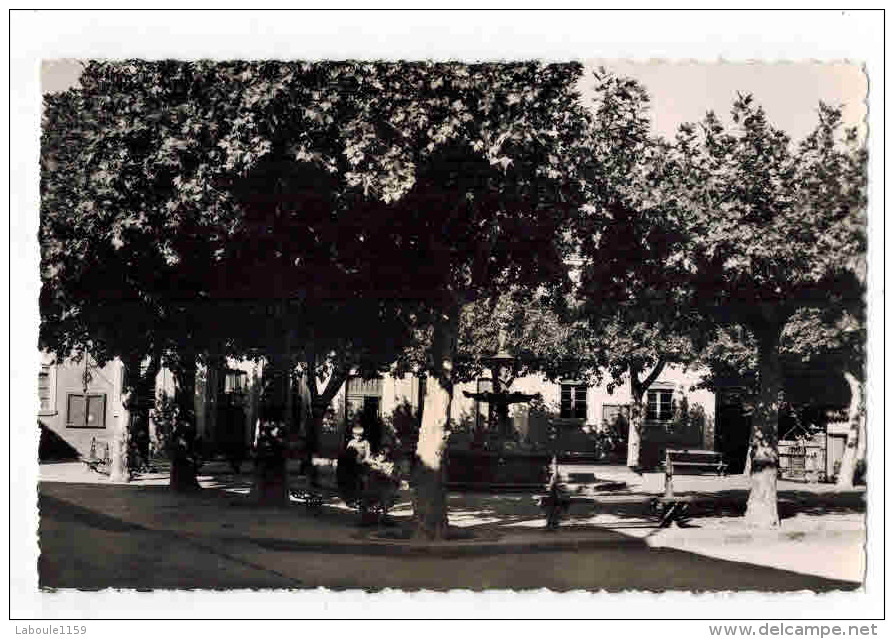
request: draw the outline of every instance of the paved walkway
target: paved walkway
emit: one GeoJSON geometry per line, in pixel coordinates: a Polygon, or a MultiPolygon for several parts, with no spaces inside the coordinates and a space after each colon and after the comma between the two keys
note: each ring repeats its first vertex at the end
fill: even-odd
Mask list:
{"type": "MultiPolygon", "coordinates": [[[[690,527],[649,530],[626,529],[627,534],[644,538],[650,546],[679,549],[733,561],[753,563],[825,577],[860,582],[864,580],[866,560],[865,486],[842,492],[832,483],[806,483],[780,480],[777,485],[781,523],[777,530],[767,531],[746,529],[741,519],[750,486],[750,479],[742,474],[723,477],[681,475],[674,477],[674,494],[694,499],[692,507],[695,516],[690,527]]],[[[617,499],[616,509],[603,505],[602,512],[588,521],[612,526],[631,522],[628,495],[646,500],[664,492],[664,476],[658,473],[639,475],[626,467],[578,466],[572,472],[593,474],[597,482],[624,482],[625,490],[616,497],[597,493],[597,504],[617,499]]]]}
{"type": "Polygon", "coordinates": [[[478,538],[435,543],[377,538],[375,534],[401,528],[361,528],[354,514],[328,509],[316,517],[307,514],[302,506],[259,508],[248,506],[245,499],[213,488],[194,495],[176,495],[162,487],[59,483],[46,482],[40,485],[40,585],[45,588],[298,588],[505,589],[598,590],[785,591],[853,589],[857,584],[741,563],[733,563],[678,550],[653,548],[630,536],[596,527],[565,527],[560,530],[477,528],[478,538]]]}
{"type": "MultiPolygon", "coordinates": [[[[382,530],[359,527],[356,514],[338,501],[328,504],[319,516],[308,516],[300,503],[286,509],[259,509],[248,505],[249,475],[233,476],[223,464],[207,464],[199,481],[208,489],[196,495],[175,495],[166,490],[167,474],[146,475],[125,486],[114,486],[106,478],[77,463],[41,465],[41,503],[93,528],[124,526],[136,531],[160,531],[194,543],[236,544],[250,538],[255,551],[278,556],[296,552],[358,555],[454,558],[568,550],[579,552],[633,552],[643,546],[680,550],[718,559],[736,561],[853,583],[862,582],[864,559],[864,491],[839,493],[826,486],[780,482],[780,509],[785,518],[777,531],[751,531],[743,528],[740,515],[747,497],[747,482],[740,478],[678,478],[677,493],[698,495],[691,528],[657,529],[646,508],[653,491],[641,477],[622,467],[564,468],[577,483],[568,484],[575,499],[559,533],[544,530],[544,518],[534,494],[451,493],[450,498],[450,524],[469,536],[435,544],[400,539],[401,526],[382,530]]],[[[413,512],[407,492],[392,512],[399,523],[413,512]]]]}

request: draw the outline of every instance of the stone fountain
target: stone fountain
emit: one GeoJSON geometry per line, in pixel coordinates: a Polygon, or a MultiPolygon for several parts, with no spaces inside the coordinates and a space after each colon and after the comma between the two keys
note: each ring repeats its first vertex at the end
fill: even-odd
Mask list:
{"type": "Polygon", "coordinates": [[[510,440],[513,433],[513,427],[509,415],[509,405],[530,402],[537,395],[509,391],[512,381],[511,372],[515,357],[507,351],[505,344],[506,336],[502,328],[499,334],[498,351],[493,355],[483,360],[491,372],[492,390],[473,393],[464,390],[465,396],[488,405],[488,434],[476,433],[476,441],[481,442],[481,435],[490,435],[502,442],[510,440]]]}
{"type": "Polygon", "coordinates": [[[514,441],[514,428],[509,416],[509,407],[514,404],[530,402],[536,395],[510,391],[512,380],[511,369],[515,359],[505,347],[505,333],[501,330],[497,352],[484,361],[491,371],[492,390],[472,393],[464,390],[464,396],[489,405],[486,432],[476,431],[471,450],[452,450],[448,452],[447,483],[454,488],[465,489],[519,488],[534,489],[542,488],[549,476],[549,456],[542,452],[518,450],[505,444],[514,441]]]}

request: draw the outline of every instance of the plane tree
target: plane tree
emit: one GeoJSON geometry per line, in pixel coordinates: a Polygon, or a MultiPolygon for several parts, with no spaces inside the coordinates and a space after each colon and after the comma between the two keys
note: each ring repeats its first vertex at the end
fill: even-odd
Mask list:
{"type": "Polygon", "coordinates": [[[446,117],[447,126],[456,128],[448,144],[422,156],[411,190],[394,205],[390,221],[395,232],[406,239],[405,249],[415,267],[402,275],[409,298],[422,300],[430,340],[425,363],[429,375],[417,449],[416,510],[421,531],[430,536],[443,535],[447,526],[446,501],[443,488],[443,460],[454,384],[458,381],[456,363],[461,311],[469,304],[513,288],[564,277],[562,231],[569,214],[580,204],[579,187],[574,180],[578,141],[588,121],[577,101],[574,84],[580,71],[578,65],[543,65],[531,63],[516,65],[457,66],[439,71],[434,79],[457,88],[446,117]]]}
{"type": "Polygon", "coordinates": [[[780,348],[785,328],[802,308],[841,311],[863,307],[862,264],[865,252],[866,152],[855,130],[842,131],[840,110],[820,104],[817,127],[798,144],[772,125],[750,96],[741,96],[733,103],[730,127],[709,113],[700,127],[683,125],[661,167],[660,196],[673,205],[667,218],[673,219],[682,239],[673,253],[672,263],[680,264],[698,314],[721,326],[740,325],[749,332],[757,348],[758,386],[750,451],[752,484],[746,516],[752,525],[763,527],[779,525],[775,485],[778,466],[778,413],[783,385],[780,348]]]}
{"type": "MultiPolygon", "coordinates": [[[[438,535],[447,523],[440,478],[443,441],[453,380],[452,370],[459,313],[464,304],[500,287],[553,276],[563,268],[555,240],[563,211],[574,207],[577,188],[561,172],[574,166],[573,150],[585,119],[573,88],[579,65],[418,63],[330,63],[292,68],[287,90],[272,100],[274,114],[281,107],[292,117],[279,117],[276,127],[267,132],[269,109],[250,122],[272,158],[281,152],[294,163],[307,163],[331,176],[335,183],[329,207],[338,241],[324,243],[334,250],[329,261],[343,266],[355,299],[391,300],[391,311],[408,327],[423,328],[432,334],[424,365],[437,382],[429,383],[418,452],[425,473],[416,486],[431,486],[427,497],[417,499],[417,513],[425,531],[438,535]],[[433,516],[420,514],[431,503],[433,516]]],[[[327,226],[323,224],[308,229],[314,236],[327,226]]],[[[282,214],[283,206],[270,207],[273,215],[282,214]]]]}
{"type": "MultiPolygon", "coordinates": [[[[94,300],[82,294],[115,252],[118,262],[129,261],[127,291],[144,305],[146,332],[178,356],[186,398],[196,356],[230,343],[237,352],[250,349],[252,338],[239,332],[238,318],[269,313],[269,351],[297,352],[309,332],[330,326],[323,296],[338,290],[338,304],[361,305],[409,326],[428,323],[434,336],[428,365],[447,395],[459,308],[490,288],[550,277],[561,271],[561,252],[554,241],[565,211],[576,208],[575,151],[586,120],[573,87],[581,68],[578,64],[338,63],[125,61],[88,63],[78,88],[64,93],[45,128],[48,134],[42,218],[56,220],[44,232],[46,288],[60,307],[46,318],[48,327],[78,311],[84,344],[116,326],[114,313],[90,317],[94,300]],[[279,226],[291,232],[275,234],[263,265],[279,260],[281,269],[253,268],[252,243],[261,231],[279,226]],[[63,170],[48,158],[62,146],[61,135],[71,138],[63,170]],[[54,245],[52,237],[70,228],[77,241],[54,245]],[[230,287],[228,277],[243,268],[242,286],[230,287]],[[252,285],[263,294],[242,300],[252,285]],[[224,314],[219,302],[236,298],[224,314]],[[78,261],[95,269],[79,272],[78,261]]],[[[423,428],[421,457],[437,470],[446,411],[430,410],[433,429],[423,428]]],[[[107,340],[110,354],[130,347],[107,340]]],[[[71,322],[61,332],[75,337],[71,322]]]]}
{"type": "MultiPolygon", "coordinates": [[[[43,132],[41,226],[42,266],[42,345],[64,356],[86,350],[101,361],[119,356],[129,365],[150,358],[144,378],[162,361],[175,372],[179,426],[191,442],[195,431],[194,399],[197,359],[215,360],[228,354],[269,357],[276,369],[297,352],[314,365],[313,378],[333,362],[339,364],[322,399],[336,392],[349,364],[340,364],[343,352],[366,354],[396,340],[396,332],[387,327],[385,340],[374,338],[385,310],[372,293],[357,298],[370,269],[361,269],[364,255],[350,244],[364,241],[355,218],[353,229],[338,218],[337,198],[346,196],[345,165],[322,167],[295,147],[302,135],[316,144],[313,157],[341,158],[344,141],[334,133],[347,116],[336,125],[314,87],[323,87],[337,100],[346,94],[326,69],[305,64],[123,61],[86,63],[77,88],[46,98],[43,132]],[[316,344],[314,330],[330,341],[337,332],[342,345],[316,344]]],[[[188,476],[183,485],[196,485],[188,476]]]]}
{"type": "Polygon", "coordinates": [[[700,125],[683,124],[672,142],[650,138],[646,92],[633,81],[597,72],[592,162],[605,179],[593,182],[607,188],[593,190],[591,204],[583,208],[575,226],[582,264],[579,292],[581,308],[607,346],[617,345],[616,370],[627,371],[636,392],[639,370],[648,371],[644,383],[667,361],[695,361],[721,328],[742,327],[756,347],[758,387],[751,452],[752,483],[747,518],[756,526],[777,525],[776,486],[779,394],[782,389],[780,345],[786,325],[803,308],[817,308],[832,313],[862,308],[862,262],[865,249],[865,151],[855,131],[842,131],[840,110],[820,104],[818,126],[798,144],[772,125],[750,96],[740,96],[734,103],[728,128],[711,112],[700,125]]]}
{"type": "Polygon", "coordinates": [[[601,362],[610,389],[629,382],[631,394],[627,465],[639,468],[646,391],[669,364],[688,364],[694,360],[702,341],[704,321],[693,304],[693,293],[687,282],[685,268],[677,257],[683,238],[671,204],[660,195],[662,168],[670,151],[666,143],[652,136],[648,94],[638,82],[600,70],[593,74],[595,115],[589,139],[591,180],[590,199],[575,219],[574,229],[579,265],[572,309],[588,327],[595,360],[601,362]]]}
{"type": "MultiPolygon", "coordinates": [[[[197,272],[182,268],[177,252],[188,252],[198,266],[213,250],[201,219],[173,220],[166,209],[174,188],[159,175],[170,158],[164,150],[164,112],[156,89],[163,72],[128,67],[125,72],[114,65],[87,64],[81,79],[81,87],[45,97],[42,127],[40,239],[42,275],[40,345],[62,358],[88,355],[100,364],[119,356],[125,367],[123,397],[132,417],[129,426],[133,438],[145,445],[148,433],[148,410],[154,398],[154,379],[162,360],[175,370],[186,349],[201,350],[200,335],[189,307],[197,289],[197,272]]],[[[185,415],[193,413],[193,387],[179,374],[177,399],[185,415]]],[[[125,442],[117,440],[112,453],[118,468],[127,450],[125,442]]],[[[191,441],[195,428],[184,421],[184,441],[191,441]]],[[[182,486],[196,485],[187,471],[182,486]]],[[[181,485],[175,478],[183,474],[172,473],[172,485],[181,485]]]]}
{"type": "MultiPolygon", "coordinates": [[[[847,405],[848,438],[838,480],[839,487],[852,486],[855,464],[865,457],[865,397],[864,380],[866,327],[864,312],[859,306],[849,309],[834,306],[823,308],[808,306],[797,310],[784,327],[780,340],[780,364],[782,371],[785,404],[795,411],[806,412],[817,425],[824,424],[830,417],[828,410],[838,411],[847,405]]],[[[750,414],[752,399],[758,393],[758,346],[749,331],[740,325],[717,326],[708,346],[700,355],[698,361],[706,372],[699,385],[719,393],[725,385],[731,384],[745,390],[745,410],[750,414]]],[[[750,474],[750,451],[744,460],[746,474],[750,474]]],[[[745,435],[750,443],[750,432],[745,435]]]]}

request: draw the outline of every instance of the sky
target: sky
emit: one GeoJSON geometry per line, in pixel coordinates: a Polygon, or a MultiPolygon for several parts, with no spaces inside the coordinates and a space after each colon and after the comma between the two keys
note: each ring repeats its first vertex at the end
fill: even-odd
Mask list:
{"type": "MultiPolygon", "coordinates": [[[[805,62],[801,63],[652,63],[621,62],[608,60],[602,63],[608,69],[640,80],[652,99],[651,110],[654,131],[664,137],[670,138],[681,123],[701,121],[708,111],[713,111],[726,122],[737,93],[752,94],[756,102],[763,106],[771,123],[797,140],[809,133],[817,122],[817,110],[820,100],[830,105],[844,107],[843,119],[847,126],[862,125],[866,114],[867,78],[860,66],[855,64],[805,62]]],[[[598,67],[600,63],[590,63],[587,70],[598,67]]]]}
{"type": "MultiPolygon", "coordinates": [[[[710,109],[725,120],[737,93],[752,93],[757,103],[763,106],[772,124],[788,133],[795,140],[805,137],[817,122],[817,108],[820,101],[844,108],[844,121],[848,127],[862,125],[866,114],[867,76],[858,64],[805,62],[801,63],[755,63],[629,62],[614,60],[594,60],[586,62],[584,87],[593,84],[586,79],[600,66],[641,81],[652,99],[651,112],[654,132],[669,139],[681,123],[700,121],[710,109]]],[[[76,85],[81,66],[76,60],[44,60],[41,67],[41,88],[44,93],[60,91],[76,85]]],[[[590,98],[584,89],[584,100],[590,98]]]]}

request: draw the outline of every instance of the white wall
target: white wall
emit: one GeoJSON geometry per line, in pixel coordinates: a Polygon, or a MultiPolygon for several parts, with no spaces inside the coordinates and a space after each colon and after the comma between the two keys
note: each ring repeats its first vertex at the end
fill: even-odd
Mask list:
{"type": "MultiPolygon", "coordinates": [[[[700,404],[709,418],[713,421],[715,410],[714,394],[706,390],[690,390],[701,378],[703,372],[685,369],[679,366],[666,366],[655,383],[669,384],[687,396],[690,405],[700,404]]],[[[590,387],[587,393],[587,424],[596,426],[601,424],[603,404],[628,404],[632,401],[629,381],[625,381],[609,393],[607,381],[598,386],[590,387]]],[[[418,379],[411,375],[400,378],[384,375],[381,406],[383,416],[388,415],[405,400],[416,407],[418,394],[418,379]]],[[[539,376],[529,376],[516,379],[510,390],[529,394],[540,393],[547,405],[558,410],[560,403],[560,384],[551,382],[539,376]]],[[[462,391],[474,393],[477,389],[477,382],[459,383],[455,388],[451,416],[455,420],[459,420],[464,412],[471,414],[474,410],[474,400],[466,397],[462,391]]],[[[346,384],[341,388],[333,401],[333,407],[344,402],[346,384]]],[[[510,408],[510,414],[514,417],[523,417],[524,410],[515,405],[510,408]]]]}
{"type": "MultiPolygon", "coordinates": [[[[37,411],[39,420],[73,447],[83,456],[89,455],[93,438],[97,443],[97,454],[102,455],[102,444],[111,443],[113,434],[127,416],[123,408],[120,391],[122,364],[116,359],[99,368],[89,356],[78,363],[69,359],[58,361],[52,355],[41,353],[41,364],[50,366],[51,404],[46,410],[37,411]],[[83,427],[68,426],[67,422],[68,394],[85,394],[84,375],[85,365],[89,371],[89,379],[86,389],[87,394],[105,394],[105,422],[103,426],[83,427]]],[[[37,397],[36,391],[34,395],[35,401],[37,397]]],[[[35,391],[37,382],[35,378],[35,391]]]]}

